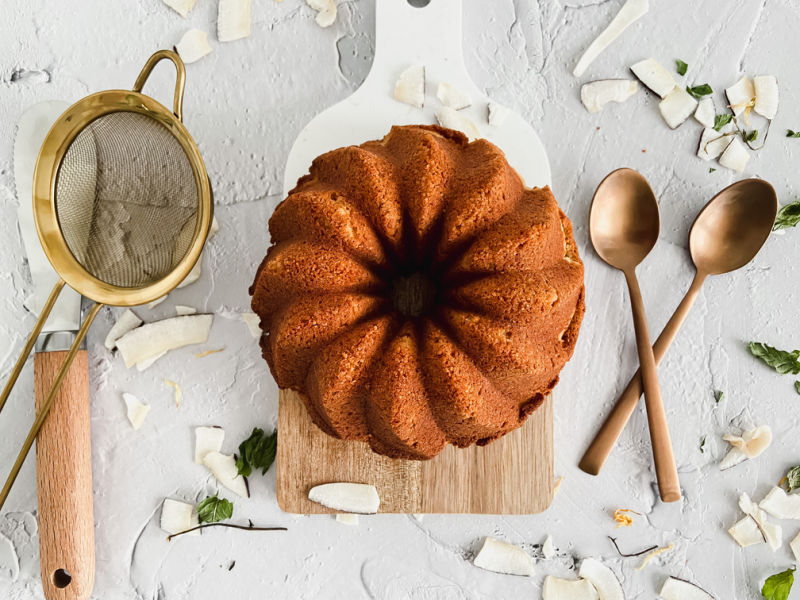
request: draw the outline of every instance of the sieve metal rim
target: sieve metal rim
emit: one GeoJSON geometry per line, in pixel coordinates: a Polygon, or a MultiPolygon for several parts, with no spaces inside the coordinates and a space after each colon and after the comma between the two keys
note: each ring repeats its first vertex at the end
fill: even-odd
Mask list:
{"type": "Polygon", "coordinates": [[[153,98],[136,91],[126,90],[106,90],[86,97],[71,106],[51,127],[39,153],[34,174],[33,212],[37,232],[45,254],[55,270],[69,286],[96,302],[119,306],[134,306],[147,303],[169,293],[187,276],[200,256],[209,231],[213,214],[212,195],[206,169],[197,145],[179,118],[180,111],[177,90],[175,112],[171,111],[153,98]],[[73,141],[92,121],[115,112],[128,112],[141,114],[154,119],[167,128],[185,152],[192,169],[199,200],[197,218],[193,240],[185,256],[167,276],[147,286],[123,287],[112,285],[95,277],[82,266],[70,251],[58,222],[56,207],[56,187],[59,168],[66,153],[73,141]]]}

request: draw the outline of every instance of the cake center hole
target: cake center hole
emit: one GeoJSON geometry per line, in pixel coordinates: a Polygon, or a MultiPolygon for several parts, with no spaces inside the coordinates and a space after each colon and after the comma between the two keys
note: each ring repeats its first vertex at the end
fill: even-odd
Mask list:
{"type": "Polygon", "coordinates": [[[433,281],[423,273],[417,272],[405,277],[398,277],[393,281],[391,291],[391,298],[394,306],[401,314],[414,317],[424,314],[435,304],[436,292],[436,287],[433,281]]]}

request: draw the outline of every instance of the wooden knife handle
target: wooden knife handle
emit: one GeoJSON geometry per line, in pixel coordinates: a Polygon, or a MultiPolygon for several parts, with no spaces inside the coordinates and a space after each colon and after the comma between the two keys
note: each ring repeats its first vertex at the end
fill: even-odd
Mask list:
{"type": "MultiPolygon", "coordinates": [[[[44,594],[46,600],[89,600],[94,584],[95,567],[91,456],[90,415],[87,351],[79,350],[56,397],[49,415],[37,437],[36,450],[41,576],[44,594]]],[[[34,381],[36,410],[45,399],[66,355],[66,351],[38,353],[34,354],[34,381]]]]}

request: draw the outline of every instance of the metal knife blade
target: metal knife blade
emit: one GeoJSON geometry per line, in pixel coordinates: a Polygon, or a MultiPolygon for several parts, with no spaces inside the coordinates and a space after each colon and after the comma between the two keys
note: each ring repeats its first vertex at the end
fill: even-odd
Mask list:
{"type": "MultiPolygon", "coordinates": [[[[25,304],[37,317],[53,286],[59,278],[49,262],[41,246],[36,230],[33,213],[33,176],[39,151],[50,127],[70,105],[64,101],[49,101],[34,105],[27,109],[18,122],[14,148],[14,172],[19,206],[18,210],[19,226],[29,265],[33,284],[33,291],[25,304]]],[[[81,321],[81,296],[66,285],[43,328],[43,334],[57,332],[73,332],[79,329],[81,321]]]]}

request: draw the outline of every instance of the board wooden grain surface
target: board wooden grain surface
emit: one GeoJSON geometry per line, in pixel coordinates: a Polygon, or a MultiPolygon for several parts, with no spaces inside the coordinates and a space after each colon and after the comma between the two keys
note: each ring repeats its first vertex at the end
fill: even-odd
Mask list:
{"type": "Polygon", "coordinates": [[[461,449],[449,446],[439,455],[430,461],[393,460],[373,453],[365,443],[342,441],[326,435],[312,423],[299,396],[291,390],[281,390],[279,404],[277,463],[277,497],[279,505],[286,512],[304,514],[337,512],[307,500],[308,490],[315,485],[332,482],[370,483],[376,486],[381,500],[380,513],[463,513],[486,514],[532,514],[545,510],[552,500],[554,483],[553,460],[553,412],[551,395],[528,419],[522,427],[486,446],[461,449]]]}
{"type": "MultiPolygon", "coordinates": [[[[81,349],[76,355],[57,395],[47,419],[37,437],[36,452],[40,562],[41,576],[44,595],[47,600],[87,600],[92,593],[95,575],[95,560],[91,452],[90,414],[87,352],[81,349]]],[[[44,400],[65,358],[67,351],[34,353],[34,381],[36,409],[44,400]]]]}

